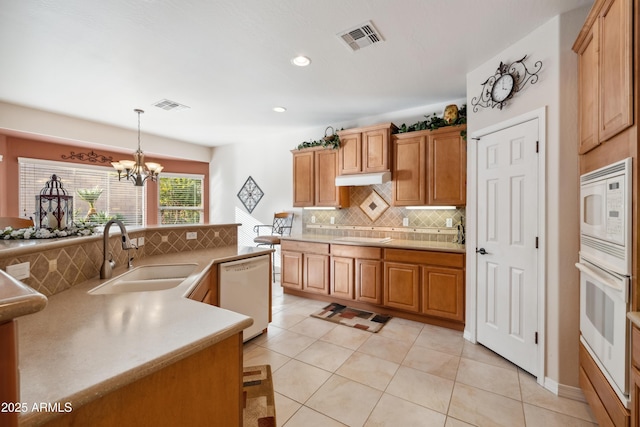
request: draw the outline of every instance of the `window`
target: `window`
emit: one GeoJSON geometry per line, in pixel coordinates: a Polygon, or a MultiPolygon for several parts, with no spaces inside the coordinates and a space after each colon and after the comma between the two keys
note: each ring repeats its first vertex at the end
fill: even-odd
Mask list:
{"type": "Polygon", "coordinates": [[[145,210],[145,187],[136,187],[128,180],[119,181],[117,174],[112,167],[78,164],[26,158],[19,158],[19,196],[20,212],[27,217],[33,217],[36,209],[35,202],[35,196],[39,194],[53,174],[57,175],[67,193],[73,196],[74,214],[74,221],[80,221],[89,218],[90,202],[90,193],[100,194],[92,203],[96,213],[91,215],[91,220],[100,223],[105,223],[112,218],[121,219],[126,225],[137,226],[144,226],[145,210]]]}
{"type": "Polygon", "coordinates": [[[159,224],[163,225],[170,224],[191,224],[204,222],[204,211],[202,194],[204,177],[203,175],[180,174],[163,174],[159,179],[159,224]]]}

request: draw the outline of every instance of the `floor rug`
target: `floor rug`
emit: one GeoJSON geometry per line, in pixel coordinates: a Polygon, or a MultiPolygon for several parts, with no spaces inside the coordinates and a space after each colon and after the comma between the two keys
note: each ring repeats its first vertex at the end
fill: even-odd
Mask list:
{"type": "Polygon", "coordinates": [[[378,332],[392,316],[383,315],[365,311],[349,307],[335,303],[331,303],[322,309],[312,314],[310,316],[371,332],[378,332]]]}
{"type": "Polygon", "coordinates": [[[243,368],[243,427],[276,427],[274,392],[271,369],[270,365],[260,365],[258,366],[249,366],[243,368]]]}

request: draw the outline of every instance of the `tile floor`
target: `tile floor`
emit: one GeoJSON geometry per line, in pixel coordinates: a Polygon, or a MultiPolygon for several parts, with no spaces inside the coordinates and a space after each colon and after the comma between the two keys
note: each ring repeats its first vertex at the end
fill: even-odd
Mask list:
{"type": "Polygon", "coordinates": [[[244,345],[244,365],[271,364],[273,375],[278,427],[383,426],[457,427],[470,426],[541,426],[545,427],[596,426],[588,404],[556,396],[538,385],[533,377],[485,348],[465,341],[460,332],[397,318],[391,319],[379,333],[371,333],[309,317],[312,312],[323,307],[326,303],[283,294],[281,286],[275,282],[273,296],[273,320],[267,332],[244,345]]]}

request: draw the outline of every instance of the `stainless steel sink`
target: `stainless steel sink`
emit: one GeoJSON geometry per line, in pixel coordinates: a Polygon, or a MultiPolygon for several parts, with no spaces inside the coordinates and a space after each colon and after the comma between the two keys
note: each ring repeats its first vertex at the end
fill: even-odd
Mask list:
{"type": "Polygon", "coordinates": [[[132,292],[157,291],[174,288],[181,284],[196,268],[198,264],[164,264],[160,265],[148,265],[135,268],[89,291],[89,293],[94,295],[107,294],[114,294],[132,292]]]}

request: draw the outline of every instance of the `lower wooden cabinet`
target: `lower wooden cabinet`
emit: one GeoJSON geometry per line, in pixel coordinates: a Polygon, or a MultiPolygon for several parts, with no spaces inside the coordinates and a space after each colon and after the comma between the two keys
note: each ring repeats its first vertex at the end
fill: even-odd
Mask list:
{"type": "Polygon", "coordinates": [[[331,245],[331,285],[330,294],[338,298],[376,304],[382,304],[382,252],[381,248],[345,245],[331,245]]]}
{"type": "Polygon", "coordinates": [[[382,260],[355,259],[355,300],[373,304],[382,304],[382,260]]]}
{"type": "Polygon", "coordinates": [[[421,312],[425,314],[462,321],[464,320],[464,275],[462,270],[453,268],[433,267],[422,267],[421,274],[421,293],[422,299],[421,312]]]}
{"type": "Polygon", "coordinates": [[[329,245],[327,244],[292,241],[287,240],[281,242],[281,285],[285,288],[294,289],[319,294],[329,295],[329,245]]]}
{"type": "Polygon", "coordinates": [[[347,299],[354,299],[355,281],[354,270],[355,262],[354,258],[331,256],[331,275],[330,294],[337,297],[347,299]]]}
{"type": "Polygon", "coordinates": [[[420,300],[419,297],[419,278],[420,268],[418,265],[384,262],[384,305],[391,307],[414,312],[418,312],[420,300]]]}
{"type": "Polygon", "coordinates": [[[329,294],[329,255],[313,254],[304,254],[303,290],[310,292],[322,294],[329,294]]]}

